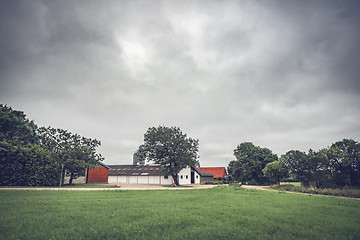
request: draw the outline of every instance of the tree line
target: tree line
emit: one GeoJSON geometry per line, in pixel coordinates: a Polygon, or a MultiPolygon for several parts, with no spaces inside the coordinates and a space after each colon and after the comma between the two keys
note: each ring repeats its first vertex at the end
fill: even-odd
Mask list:
{"type": "Polygon", "coordinates": [[[282,180],[292,181],[315,182],[317,187],[360,187],[360,143],[350,139],[344,139],[341,141],[335,142],[328,147],[315,151],[311,149],[307,152],[296,150],[291,150],[281,156],[280,158],[269,149],[256,146],[250,142],[241,143],[234,151],[235,160],[230,162],[228,166],[228,172],[231,180],[252,184],[271,184],[278,183],[282,180]]]}
{"type": "MultiPolygon", "coordinates": [[[[37,186],[57,186],[65,168],[70,174],[70,182],[89,168],[104,160],[102,156],[96,152],[96,148],[102,143],[95,139],[86,138],[63,129],[48,127],[39,127],[32,121],[28,120],[23,112],[15,110],[5,105],[0,104],[0,185],[37,186]]],[[[327,187],[360,186],[360,144],[352,139],[344,139],[318,151],[310,150],[306,153],[298,150],[292,150],[281,156],[280,158],[269,149],[256,146],[250,142],[241,143],[234,151],[235,160],[230,162],[228,168],[229,180],[252,184],[278,183],[282,180],[301,181],[315,181],[318,187],[327,187]]],[[[186,166],[199,166],[198,151],[199,140],[190,138],[177,127],[158,126],[149,128],[144,135],[144,142],[137,150],[136,155],[143,161],[152,162],[163,166],[166,174],[172,175],[176,185],[178,185],[178,173],[186,166]]]]}
{"type": "Polygon", "coordinates": [[[6,105],[0,104],[0,185],[5,186],[54,186],[59,185],[64,169],[70,174],[70,185],[73,179],[84,173],[87,168],[95,166],[100,161],[105,160],[102,156],[96,152],[96,148],[101,145],[101,142],[95,139],[86,138],[63,129],[48,127],[39,127],[34,122],[27,119],[25,114],[21,111],[14,110],[6,105]]]}

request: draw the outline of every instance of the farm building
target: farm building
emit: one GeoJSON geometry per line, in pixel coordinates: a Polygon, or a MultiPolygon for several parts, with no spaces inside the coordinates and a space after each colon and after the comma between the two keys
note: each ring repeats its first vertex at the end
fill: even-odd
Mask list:
{"type": "Polygon", "coordinates": [[[89,168],[87,174],[87,179],[86,183],[108,183],[109,167],[106,165],[102,163],[98,163],[94,168],[89,168]]]}
{"type": "Polygon", "coordinates": [[[214,175],[198,168],[197,169],[198,173],[199,171],[200,177],[200,183],[205,183],[209,181],[213,181],[214,179],[214,175]]]}
{"type": "Polygon", "coordinates": [[[209,173],[213,174],[213,179],[217,179],[219,177],[223,178],[224,180],[227,176],[226,172],[225,167],[198,167],[198,169],[202,170],[209,173]]]}
{"type": "MultiPolygon", "coordinates": [[[[172,176],[164,174],[164,169],[162,166],[154,165],[109,165],[109,174],[108,183],[124,183],[147,184],[158,184],[165,185],[174,183],[172,176]]],[[[179,184],[200,184],[200,176],[199,170],[193,167],[186,167],[179,172],[179,184]]]]}
{"type": "MultiPolygon", "coordinates": [[[[109,167],[106,165],[100,162],[99,162],[92,168],[90,168],[86,169],[82,175],[75,179],[73,179],[73,183],[75,184],[94,183],[108,183],[108,181],[109,167]]],[[[70,172],[69,174],[66,170],[64,176],[64,184],[69,184],[70,176],[70,172]]]]}

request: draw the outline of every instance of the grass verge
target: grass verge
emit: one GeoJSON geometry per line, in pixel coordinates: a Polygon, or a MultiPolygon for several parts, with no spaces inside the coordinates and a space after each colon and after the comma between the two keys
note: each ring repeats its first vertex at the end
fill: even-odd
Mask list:
{"type": "Polygon", "coordinates": [[[260,191],[245,189],[238,187],[228,187],[222,186],[211,189],[196,190],[192,189],[181,190],[111,191],[0,191],[0,227],[1,239],[158,239],[360,239],[360,200],[292,194],[285,194],[281,192],[260,191]]]}
{"type": "Polygon", "coordinates": [[[287,185],[276,185],[271,188],[282,191],[288,191],[306,193],[316,194],[327,195],[338,196],[347,197],[360,198],[360,189],[353,189],[347,188],[339,189],[335,189],[323,188],[325,189],[319,188],[315,189],[309,188],[304,188],[290,184],[285,184],[287,185]]]}
{"type": "Polygon", "coordinates": [[[120,186],[104,184],[74,184],[70,185],[66,184],[60,187],[48,186],[49,187],[45,186],[0,186],[0,188],[30,188],[28,189],[35,188],[119,188],[120,186]]]}

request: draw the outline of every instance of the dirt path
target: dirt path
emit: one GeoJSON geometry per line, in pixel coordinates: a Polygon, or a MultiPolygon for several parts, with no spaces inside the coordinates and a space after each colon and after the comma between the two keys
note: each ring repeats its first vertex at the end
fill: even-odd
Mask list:
{"type": "Polygon", "coordinates": [[[247,185],[242,185],[243,188],[250,189],[260,190],[273,191],[273,189],[269,189],[268,187],[270,186],[263,186],[247,185]]]}
{"type": "MultiPolygon", "coordinates": [[[[103,185],[107,187],[98,187],[94,188],[84,187],[40,187],[10,187],[0,188],[0,190],[35,190],[40,191],[44,190],[61,191],[91,191],[110,190],[108,191],[117,190],[179,190],[200,189],[204,189],[213,188],[219,185],[200,185],[198,184],[184,185],[180,187],[170,187],[161,185],[151,184],[134,184],[120,183],[118,184],[109,184],[103,185]]],[[[266,188],[267,186],[243,185],[241,186],[246,189],[265,190],[270,191],[273,189],[266,188]]]]}

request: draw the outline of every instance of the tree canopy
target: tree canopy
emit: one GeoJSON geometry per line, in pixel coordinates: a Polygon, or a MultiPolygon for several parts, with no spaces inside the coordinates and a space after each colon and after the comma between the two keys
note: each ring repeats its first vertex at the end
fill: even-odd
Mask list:
{"type": "Polygon", "coordinates": [[[326,151],[328,157],[329,163],[329,169],[333,180],[336,185],[345,186],[360,186],[360,143],[357,142],[351,139],[342,139],[344,140],[333,143],[326,151]]]}
{"type": "Polygon", "coordinates": [[[274,183],[279,184],[281,179],[287,177],[288,173],[287,169],[285,167],[282,163],[282,162],[278,160],[267,164],[263,170],[262,171],[265,177],[268,177],[270,181],[270,184],[274,183]]]}
{"type": "Polygon", "coordinates": [[[9,186],[54,186],[59,183],[61,168],[57,162],[52,159],[50,152],[36,144],[16,144],[4,141],[0,141],[0,185],[9,186]]]}
{"type": "Polygon", "coordinates": [[[76,177],[80,172],[84,172],[86,168],[94,165],[99,161],[103,160],[100,154],[96,154],[96,148],[100,145],[100,141],[82,137],[77,134],[73,134],[65,130],[51,128],[37,127],[33,121],[28,120],[23,112],[15,110],[0,103],[0,185],[30,185],[35,186],[44,185],[51,186],[59,184],[62,166],[71,173],[71,180],[76,177]]]}
{"type": "Polygon", "coordinates": [[[282,162],[289,172],[289,173],[294,179],[302,181],[306,180],[310,180],[312,177],[310,172],[309,171],[308,167],[309,163],[308,164],[309,159],[306,153],[298,150],[290,150],[285,154],[280,157],[281,162],[282,162]]]}
{"type": "Polygon", "coordinates": [[[268,179],[264,176],[262,171],[268,163],[278,160],[277,154],[273,154],[271,150],[257,146],[250,142],[244,142],[237,146],[237,147],[234,151],[234,155],[237,160],[231,163],[232,167],[230,170],[229,174],[231,174],[232,179],[237,181],[254,183],[255,184],[261,184],[266,183],[268,179]]]}
{"type": "Polygon", "coordinates": [[[38,129],[39,136],[41,145],[45,148],[51,152],[53,158],[67,170],[70,174],[70,185],[73,179],[84,173],[85,169],[95,166],[98,161],[103,161],[103,157],[96,152],[96,148],[100,146],[101,142],[95,139],[86,138],[81,136],[77,134],[73,134],[67,130],[51,128],[52,127],[42,127],[38,129]]]}
{"type": "Polygon", "coordinates": [[[36,132],[37,127],[34,122],[27,119],[25,114],[21,111],[13,110],[12,108],[2,104],[0,104],[0,141],[3,140],[15,142],[34,143],[37,141],[37,137],[36,132]]]}
{"type": "Polygon", "coordinates": [[[136,154],[141,160],[145,160],[163,166],[165,170],[165,174],[172,176],[176,185],[179,185],[178,174],[182,169],[188,166],[196,166],[199,164],[198,159],[198,150],[199,140],[190,138],[177,127],[170,127],[160,126],[158,127],[150,127],[144,135],[144,143],[140,145],[136,153],[136,154]]]}
{"type": "Polygon", "coordinates": [[[314,151],[310,149],[308,153],[303,152],[296,150],[292,150],[281,156],[280,160],[286,167],[289,172],[290,176],[294,179],[302,181],[316,181],[319,187],[327,187],[360,186],[360,144],[353,140],[349,139],[344,139],[344,140],[333,143],[330,147],[314,151]]]}

